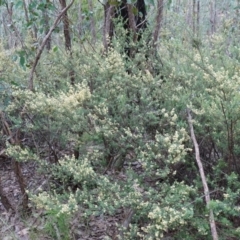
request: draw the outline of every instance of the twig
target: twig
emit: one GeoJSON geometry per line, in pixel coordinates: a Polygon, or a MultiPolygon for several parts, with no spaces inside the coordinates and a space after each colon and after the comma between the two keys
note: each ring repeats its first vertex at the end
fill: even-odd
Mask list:
{"type": "MultiPolygon", "coordinates": [[[[193,127],[191,114],[189,109],[187,109],[188,121],[190,129],[191,137],[191,138],[193,142],[195,150],[195,156],[202,182],[204,190],[205,200],[207,205],[209,205],[210,201],[211,201],[210,196],[208,185],[206,179],[206,178],[203,167],[200,157],[199,146],[196,139],[193,127]]],[[[213,240],[218,240],[218,236],[216,227],[216,223],[215,223],[213,211],[210,209],[209,213],[210,213],[209,219],[212,236],[213,240]]]]}

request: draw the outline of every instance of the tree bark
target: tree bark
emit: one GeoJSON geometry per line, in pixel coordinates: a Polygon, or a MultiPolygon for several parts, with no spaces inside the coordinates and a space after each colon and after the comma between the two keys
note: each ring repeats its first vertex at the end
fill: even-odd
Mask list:
{"type": "Polygon", "coordinates": [[[134,35],[134,40],[137,40],[135,39],[136,37],[136,26],[135,17],[133,11],[133,6],[134,5],[130,4],[125,5],[127,6],[128,18],[129,18],[128,22],[129,20],[129,27],[131,31],[134,35]]]}
{"type": "Polygon", "coordinates": [[[156,21],[155,21],[156,23],[155,28],[153,34],[153,46],[156,47],[157,45],[157,40],[158,42],[159,35],[161,28],[163,17],[163,8],[164,0],[158,0],[157,9],[156,21]]]}
{"type": "Polygon", "coordinates": [[[132,48],[128,45],[132,42],[136,42],[140,40],[142,35],[143,30],[147,27],[146,12],[146,6],[144,0],[137,0],[134,4],[130,3],[126,0],[122,0],[117,2],[116,4],[109,0],[104,6],[105,19],[104,24],[104,36],[103,40],[105,51],[107,50],[108,46],[108,36],[111,39],[113,35],[113,17],[117,21],[121,21],[122,25],[126,32],[126,37],[125,41],[127,42],[125,49],[125,52],[128,57],[133,58],[134,56],[134,52],[137,50],[136,47],[132,48]]]}
{"type": "Polygon", "coordinates": [[[103,37],[103,43],[105,51],[107,52],[109,44],[109,40],[112,38],[113,34],[112,27],[113,29],[112,20],[114,12],[114,6],[110,5],[108,2],[104,5],[104,20],[103,37]]]}
{"type": "Polygon", "coordinates": [[[83,20],[82,16],[82,12],[81,1],[79,1],[78,8],[78,26],[77,24],[78,28],[78,33],[81,38],[82,35],[82,30],[83,32],[82,28],[83,20]]]}
{"type": "MultiPolygon", "coordinates": [[[[68,15],[66,10],[62,17],[64,28],[64,33],[65,43],[65,47],[66,51],[70,54],[70,58],[72,55],[72,49],[71,38],[70,31],[69,20],[68,15]]],[[[75,75],[73,70],[71,69],[69,72],[70,80],[72,85],[74,85],[75,80],[74,75],[75,75]]],[[[66,8],[66,0],[59,0],[59,1],[61,5],[62,11],[66,8]]]]}
{"type": "Polygon", "coordinates": [[[195,35],[196,31],[196,0],[193,0],[192,11],[192,25],[193,35],[195,35]]]}
{"type": "MultiPolygon", "coordinates": [[[[71,38],[70,33],[69,20],[68,16],[67,11],[65,11],[62,16],[64,32],[65,44],[65,46],[66,50],[71,51],[71,38]]],[[[66,0],[59,0],[61,7],[62,11],[66,8],[67,4],[66,6],[66,0]]]]}
{"type": "Polygon", "coordinates": [[[197,3],[197,12],[196,27],[197,34],[199,37],[200,33],[200,1],[198,0],[197,3]]]}
{"type": "Polygon", "coordinates": [[[189,26],[191,26],[192,18],[192,10],[191,12],[192,8],[191,10],[192,3],[191,5],[192,0],[189,0],[187,5],[186,16],[186,21],[189,26]]]}
{"type": "MultiPolygon", "coordinates": [[[[44,25],[45,31],[45,35],[47,35],[47,33],[48,33],[50,29],[49,18],[47,6],[49,4],[49,0],[47,0],[47,3],[45,5],[45,11],[43,13],[44,24],[45,26],[44,25]]],[[[46,48],[49,52],[51,48],[51,36],[49,36],[49,38],[47,40],[46,44],[46,48]]]]}
{"type": "Polygon", "coordinates": [[[210,3],[210,24],[211,34],[214,34],[216,30],[216,4],[215,0],[211,0],[210,3]]]}

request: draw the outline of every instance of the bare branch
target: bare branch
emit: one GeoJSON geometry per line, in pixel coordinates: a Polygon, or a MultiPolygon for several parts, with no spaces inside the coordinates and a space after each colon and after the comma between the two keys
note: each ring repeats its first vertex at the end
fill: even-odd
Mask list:
{"type": "MultiPolygon", "coordinates": [[[[210,195],[208,186],[202,163],[200,157],[199,146],[196,139],[193,127],[191,114],[189,108],[187,111],[188,117],[188,121],[190,129],[191,137],[192,140],[194,145],[195,151],[195,156],[198,167],[204,190],[205,200],[207,205],[209,205],[211,198],[210,200],[210,195]]],[[[213,240],[218,240],[218,236],[216,227],[216,223],[215,223],[213,211],[210,208],[210,214],[209,218],[212,235],[213,240]]]]}

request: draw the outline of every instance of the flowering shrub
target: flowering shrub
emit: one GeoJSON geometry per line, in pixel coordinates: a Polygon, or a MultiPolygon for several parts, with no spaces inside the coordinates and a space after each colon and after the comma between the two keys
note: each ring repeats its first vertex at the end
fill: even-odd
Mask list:
{"type": "MultiPolygon", "coordinates": [[[[61,238],[71,239],[71,217],[80,212],[82,224],[95,217],[113,215],[122,210],[129,209],[133,213],[125,227],[119,220],[119,238],[132,239],[162,239],[169,236],[175,239],[208,239],[210,232],[208,224],[208,208],[213,209],[221,226],[220,231],[235,237],[239,237],[239,229],[235,226],[239,219],[237,215],[239,211],[238,203],[239,151],[239,91],[240,75],[237,57],[240,53],[238,47],[226,48],[225,36],[214,35],[210,42],[204,42],[206,48],[194,47],[188,42],[183,44],[174,38],[163,40],[164,46],[159,49],[163,67],[157,57],[148,58],[149,49],[145,45],[137,52],[134,59],[128,59],[123,52],[123,45],[116,41],[109,49],[108,54],[102,53],[100,47],[96,47],[95,51],[88,50],[87,54],[74,45],[71,57],[59,51],[51,51],[43,56],[37,70],[35,81],[35,91],[28,91],[24,85],[11,87],[11,98],[4,109],[13,130],[19,129],[22,142],[18,145],[5,144],[6,154],[20,162],[37,161],[40,172],[49,175],[50,187],[36,193],[30,193],[31,204],[44,211],[47,217],[46,227],[56,239],[55,226],[68,231],[61,231],[61,238]],[[190,108],[194,116],[194,125],[205,170],[208,176],[213,196],[211,204],[205,207],[200,183],[186,123],[186,108],[190,108]],[[74,72],[74,85],[69,84],[69,70],[74,72]],[[229,49],[229,55],[222,58],[223,50],[229,49]],[[186,54],[185,46],[192,49],[186,54]]],[[[4,79],[8,85],[10,80],[4,79]]]]}

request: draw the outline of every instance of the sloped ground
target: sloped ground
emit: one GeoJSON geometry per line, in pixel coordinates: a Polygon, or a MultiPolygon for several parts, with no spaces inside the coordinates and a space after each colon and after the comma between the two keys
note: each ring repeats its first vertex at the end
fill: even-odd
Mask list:
{"type": "MultiPolygon", "coordinates": [[[[9,200],[16,210],[17,213],[7,212],[0,201],[0,240],[34,240],[36,239],[41,240],[56,239],[48,235],[44,229],[46,223],[46,219],[42,212],[33,208],[30,216],[26,216],[20,209],[21,198],[21,194],[19,186],[15,176],[11,168],[11,161],[3,158],[1,160],[0,175],[4,192],[9,200]]],[[[101,216],[92,216],[87,223],[82,220],[81,212],[76,213],[70,224],[71,228],[70,229],[72,235],[71,239],[78,240],[84,240],[119,239],[117,236],[119,235],[118,226],[128,225],[128,210],[120,208],[114,216],[103,215],[101,216]]],[[[22,170],[24,177],[28,189],[34,192],[41,186],[46,185],[48,180],[46,176],[41,175],[37,173],[35,163],[22,163],[22,170]]],[[[56,226],[55,232],[56,230],[57,239],[62,239],[56,226]]]]}
{"type": "MultiPolygon", "coordinates": [[[[12,205],[16,209],[16,214],[11,211],[7,212],[3,206],[1,202],[0,203],[0,239],[6,240],[17,239],[22,240],[35,239],[31,238],[30,229],[38,225],[39,224],[39,220],[37,215],[25,216],[24,212],[21,211],[20,206],[22,196],[17,180],[14,173],[11,168],[11,161],[6,159],[1,159],[0,173],[3,190],[12,205]]],[[[33,189],[43,182],[44,178],[36,174],[36,167],[34,163],[23,163],[22,166],[22,172],[24,176],[25,181],[29,189],[33,189]]],[[[46,237],[42,238],[40,236],[36,239],[50,239],[46,237]]]]}

